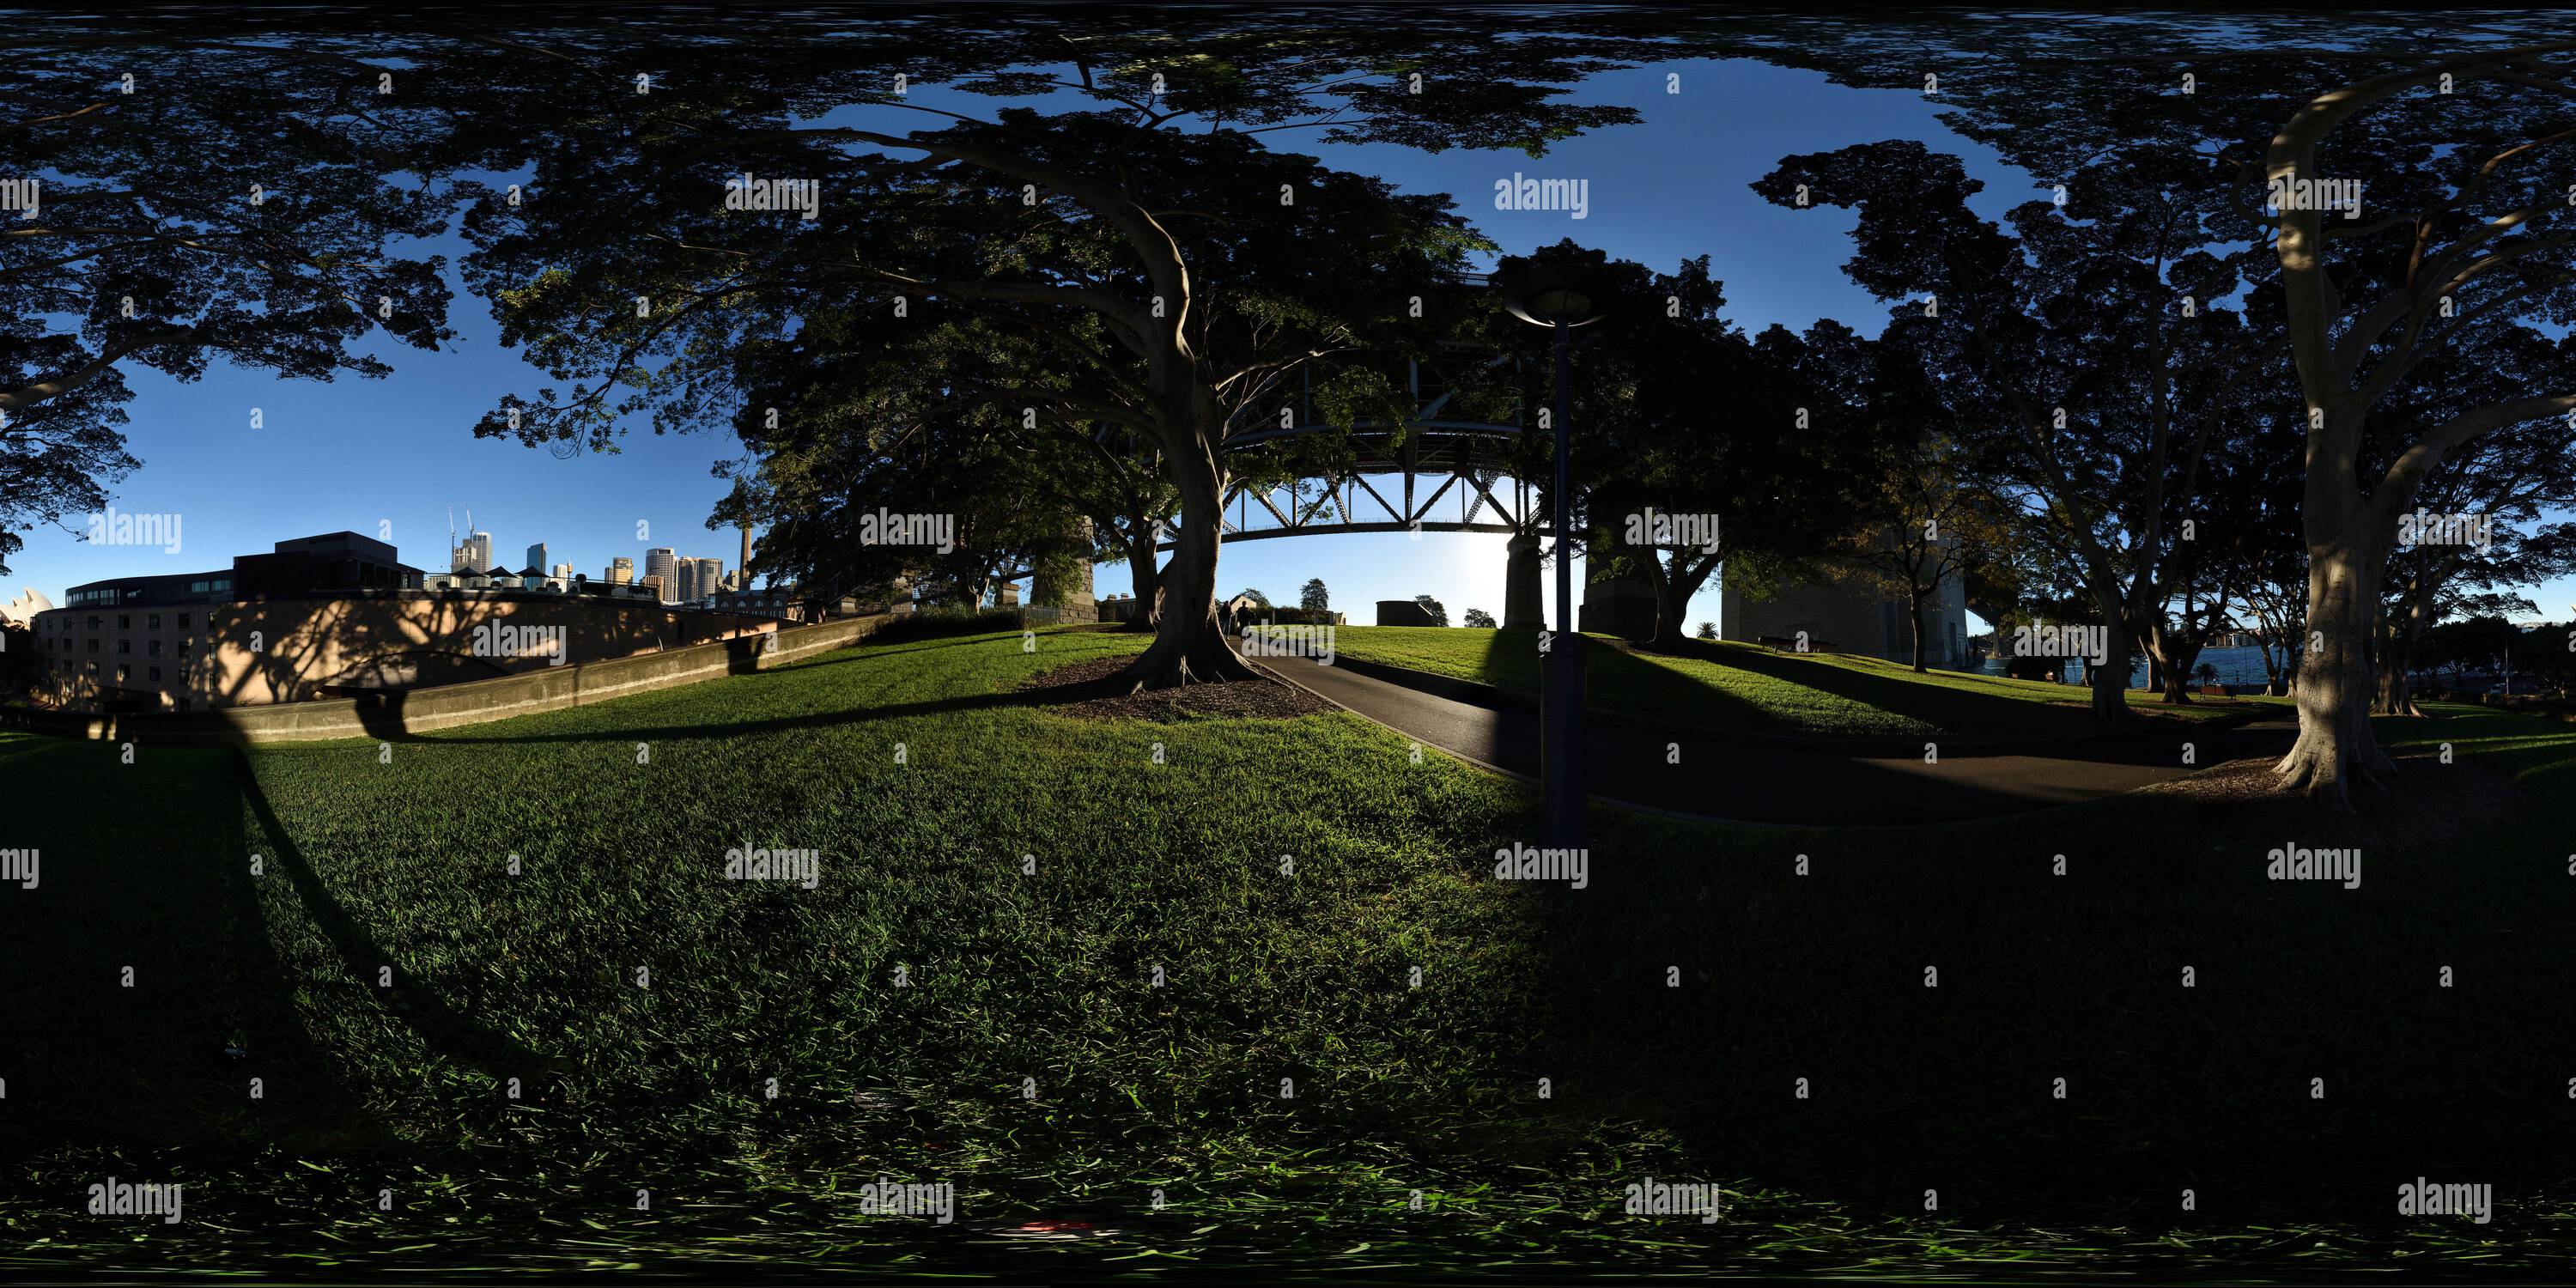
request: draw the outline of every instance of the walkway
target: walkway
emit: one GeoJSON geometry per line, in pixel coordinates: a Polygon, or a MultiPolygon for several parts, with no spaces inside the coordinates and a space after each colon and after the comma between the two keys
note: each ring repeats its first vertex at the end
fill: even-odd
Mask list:
{"type": "MultiPolygon", "coordinates": [[[[2243,725],[2214,729],[2162,724],[2136,732],[2068,742],[2046,754],[1942,754],[1935,765],[1913,756],[1863,756],[1737,739],[1715,730],[1668,734],[1606,719],[1589,722],[1592,795],[1606,801],[1718,820],[1779,825],[1899,825],[1954,821],[2030,812],[2122,794],[2237,758],[2285,752],[2295,733],[2295,716],[2286,712],[2243,725]],[[2184,743],[2195,743],[2195,764],[2183,764],[2184,743]],[[1667,743],[1679,742],[1678,764],[1668,762],[1667,743]]],[[[1540,724],[1537,711],[1507,704],[1490,706],[1438,696],[1337,668],[1286,659],[1269,664],[1269,671],[1411,738],[1505,772],[1535,778],[1539,770],[1540,724]]]]}

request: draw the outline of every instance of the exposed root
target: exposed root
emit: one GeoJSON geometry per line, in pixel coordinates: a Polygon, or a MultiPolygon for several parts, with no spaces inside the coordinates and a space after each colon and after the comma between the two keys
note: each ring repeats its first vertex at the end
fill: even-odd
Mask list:
{"type": "Polygon", "coordinates": [[[2302,793],[2313,805],[2340,813],[2353,810],[2352,791],[2354,787],[2383,794],[2394,792],[2397,769],[2393,760],[2369,737],[2366,724],[2358,734],[2347,732],[2339,738],[2314,728],[2304,730],[2292,748],[2274,767],[2282,790],[2302,793]]]}
{"type": "Polygon", "coordinates": [[[1163,636],[1117,676],[1129,693],[1184,687],[1195,684],[1245,682],[1276,683],[1252,669],[1233,649],[1223,635],[1210,628],[1197,641],[1186,643],[1177,636],[1163,636]]]}

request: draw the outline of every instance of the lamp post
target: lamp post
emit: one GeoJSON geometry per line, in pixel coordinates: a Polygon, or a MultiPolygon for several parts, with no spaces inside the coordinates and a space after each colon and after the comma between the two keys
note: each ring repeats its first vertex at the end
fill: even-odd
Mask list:
{"type": "Polygon", "coordinates": [[[1573,329],[1596,322],[1606,315],[1611,290],[1599,269],[1580,264],[1524,264],[1501,278],[1506,308],[1521,320],[1551,329],[1554,345],[1553,481],[1551,527],[1554,534],[1556,613],[1542,674],[1542,848],[1587,848],[1588,752],[1583,726],[1585,681],[1580,632],[1576,628],[1571,567],[1570,425],[1567,412],[1573,329]]]}

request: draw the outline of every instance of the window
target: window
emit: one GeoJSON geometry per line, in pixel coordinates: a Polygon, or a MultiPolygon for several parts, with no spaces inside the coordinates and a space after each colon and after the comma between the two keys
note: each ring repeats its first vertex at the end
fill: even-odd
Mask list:
{"type": "Polygon", "coordinates": [[[121,630],[131,629],[131,615],[119,615],[117,619],[117,628],[121,630]]]}
{"type": "Polygon", "coordinates": [[[98,639],[93,637],[86,641],[86,651],[93,653],[98,652],[100,643],[98,639]]]}
{"type": "Polygon", "coordinates": [[[157,638],[147,641],[147,655],[157,657],[163,654],[163,641],[157,638]]]}
{"type": "Polygon", "coordinates": [[[131,673],[131,665],[119,664],[116,669],[115,678],[121,684],[129,681],[131,673]]]}
{"type": "Polygon", "coordinates": [[[162,629],[162,614],[148,614],[147,619],[147,629],[156,631],[162,629]]]}
{"type": "Polygon", "coordinates": [[[162,669],[159,667],[150,667],[148,670],[148,676],[150,680],[156,683],[160,682],[162,678],[162,669]]]}
{"type": "Polygon", "coordinates": [[[191,627],[190,613],[178,613],[176,617],[176,627],[181,630],[187,630],[191,627]]]}
{"type": "Polygon", "coordinates": [[[89,615],[86,619],[86,628],[93,630],[100,629],[102,618],[97,615],[89,615]]]}
{"type": "Polygon", "coordinates": [[[120,637],[117,641],[117,653],[122,654],[130,654],[132,650],[132,640],[120,637]]]}
{"type": "Polygon", "coordinates": [[[185,639],[178,641],[177,650],[178,655],[184,659],[189,655],[192,645],[192,641],[185,639]]]}

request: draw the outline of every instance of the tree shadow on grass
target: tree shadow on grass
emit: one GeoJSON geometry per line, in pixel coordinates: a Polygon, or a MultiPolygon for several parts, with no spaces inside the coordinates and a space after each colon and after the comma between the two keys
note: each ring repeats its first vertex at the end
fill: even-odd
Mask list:
{"type": "Polygon", "coordinates": [[[256,1149],[379,1140],[383,1135],[327,1054],[314,1047],[295,1009],[293,984],[275,954],[238,830],[244,796],[231,751],[142,745],[129,765],[112,742],[44,738],[8,757],[5,773],[22,808],[6,821],[9,843],[39,850],[38,885],[0,891],[0,944],[7,945],[8,969],[0,974],[0,1014],[7,1017],[0,1057],[8,1087],[0,1139],[26,1149],[67,1147],[256,1149]]]}
{"type": "Polygon", "coordinates": [[[376,989],[375,998],[387,1009],[402,1017],[422,1040],[438,1052],[499,1079],[535,1075],[558,1079],[573,1076],[571,1064],[539,1055],[511,1037],[474,1019],[405,972],[323,884],[274,812],[246,760],[240,764],[244,800],[279,873],[291,882],[309,917],[341,957],[350,975],[373,986],[384,968],[393,968],[394,985],[376,989]]]}
{"type": "MultiPolygon", "coordinates": [[[[1920,723],[1950,736],[2080,736],[2095,730],[2088,711],[1927,682],[1906,672],[1882,675],[1863,668],[1690,639],[1661,654],[1631,654],[1631,660],[1650,666],[1644,658],[1658,656],[1701,662],[1808,688],[1920,723]]],[[[2066,701],[2081,704],[2088,699],[2083,689],[2067,685],[2066,701]]]]}
{"type": "MultiPolygon", "coordinates": [[[[2416,1180],[2493,1184],[2497,1200],[2543,1198],[2576,1167],[2568,1086],[2576,1042],[2554,1018],[2573,975],[2563,953],[2565,807],[2435,851],[2373,855],[2360,889],[2267,880],[2262,850],[2227,836],[2189,802],[2130,799],[2050,815],[1905,834],[1806,833],[1785,841],[1597,812],[1590,889],[1540,892],[1543,937],[1565,987],[1547,1013],[1566,1075],[1555,1083],[1560,1108],[1671,1123],[1713,1172],[1841,1201],[1860,1218],[1925,1216],[1971,1224],[2063,1221],[2224,1228],[2288,1221],[2341,1221],[2383,1228],[2398,1220],[2396,1186],[2416,1180]]],[[[2576,798],[2576,769],[2538,747],[2518,751],[2563,799],[2576,798]]]]}

